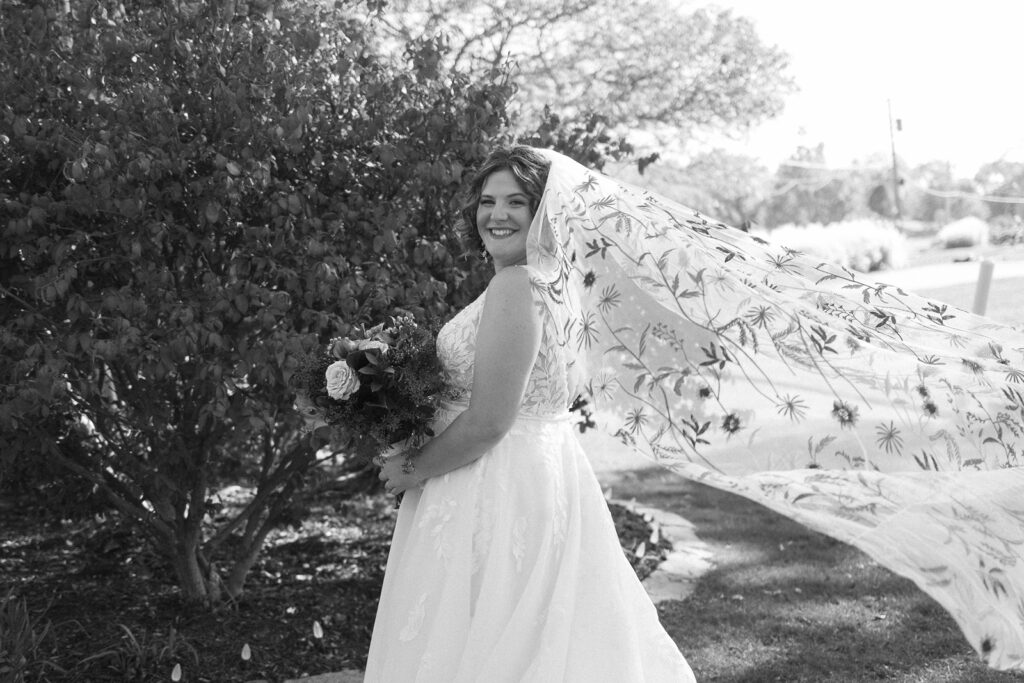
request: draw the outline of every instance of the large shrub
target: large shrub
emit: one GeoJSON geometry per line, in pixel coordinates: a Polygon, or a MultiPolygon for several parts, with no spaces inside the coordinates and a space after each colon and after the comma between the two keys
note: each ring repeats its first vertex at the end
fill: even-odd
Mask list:
{"type": "Polygon", "coordinates": [[[943,248],[957,248],[987,246],[990,240],[990,226],[986,221],[974,216],[968,216],[946,224],[937,233],[934,241],[943,248]]]}
{"type": "Polygon", "coordinates": [[[770,241],[861,272],[904,267],[907,261],[907,248],[906,239],[891,223],[867,219],[855,219],[826,225],[812,224],[804,226],[784,225],[774,229],[766,236],[770,241]]]}
{"type": "MultiPolygon", "coordinates": [[[[0,308],[0,487],[39,482],[81,500],[96,492],[144,529],[168,559],[185,597],[210,604],[239,593],[269,529],[294,515],[295,498],[316,466],[316,451],[301,434],[286,381],[298,356],[331,337],[400,311],[441,320],[480,292],[488,271],[477,254],[465,253],[452,226],[465,173],[507,136],[506,106],[514,91],[502,69],[482,78],[442,70],[445,43],[437,38],[410,42],[399,61],[374,50],[373,19],[384,3],[245,3],[135,3],[70,1],[51,6],[5,1],[0,36],[0,308]],[[229,510],[214,492],[237,482],[253,494],[229,510]],[[71,473],[86,486],[60,484],[71,473]]],[[[593,165],[630,151],[595,118],[566,121],[549,117],[531,138],[593,165]]]]}
{"type": "Polygon", "coordinates": [[[292,497],[315,462],[315,451],[300,435],[286,383],[295,356],[332,336],[401,308],[419,317],[443,317],[473,294],[473,255],[464,260],[449,221],[464,169],[478,162],[505,127],[505,106],[511,91],[501,72],[481,83],[437,69],[442,44],[431,40],[409,44],[404,63],[394,64],[371,48],[365,8],[320,9],[298,5],[277,17],[231,15],[218,3],[170,5],[72,2],[59,12],[7,1],[0,50],[0,267],[2,292],[0,442],[3,473],[42,458],[88,481],[145,529],[171,562],[185,596],[209,603],[238,592],[268,530],[288,515],[292,497]],[[240,512],[211,521],[220,504],[210,493],[225,482],[245,481],[256,492],[240,512]]]}

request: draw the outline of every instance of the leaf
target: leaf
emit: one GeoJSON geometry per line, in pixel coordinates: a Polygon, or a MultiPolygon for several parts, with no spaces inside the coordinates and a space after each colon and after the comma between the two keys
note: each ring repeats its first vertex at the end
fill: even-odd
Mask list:
{"type": "Polygon", "coordinates": [[[176,663],[172,670],[171,675],[171,681],[176,682],[181,681],[182,677],[182,668],[180,663],[176,663]]]}
{"type": "Polygon", "coordinates": [[[634,552],[635,557],[639,558],[643,558],[646,553],[646,542],[640,542],[634,552]]]}
{"type": "Polygon", "coordinates": [[[636,279],[644,283],[650,287],[655,288],[664,288],[667,286],[665,284],[655,279],[648,276],[642,276],[636,279]]]}
{"type": "Polygon", "coordinates": [[[837,437],[830,435],[829,436],[823,437],[816,447],[814,449],[813,454],[816,456],[830,443],[836,439],[837,437]]]}
{"type": "Polygon", "coordinates": [[[204,216],[209,223],[214,224],[218,222],[221,212],[221,207],[220,203],[214,200],[207,203],[204,208],[204,216]]]}
{"type": "Polygon", "coordinates": [[[315,638],[319,639],[323,639],[324,633],[322,627],[319,621],[315,620],[313,623],[313,634],[315,638]]]}
{"type": "Polygon", "coordinates": [[[243,645],[240,655],[242,660],[247,662],[250,661],[252,656],[251,649],[248,643],[243,645]]]}

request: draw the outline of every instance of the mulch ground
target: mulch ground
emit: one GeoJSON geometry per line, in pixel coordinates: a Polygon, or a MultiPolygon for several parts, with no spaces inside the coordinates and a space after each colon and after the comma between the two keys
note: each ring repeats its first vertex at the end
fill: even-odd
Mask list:
{"type": "MultiPolygon", "coordinates": [[[[278,530],[269,538],[260,562],[251,570],[242,599],[211,612],[180,601],[169,571],[132,529],[107,516],[74,521],[49,518],[44,507],[25,499],[2,511],[0,530],[0,607],[9,591],[26,602],[38,634],[50,627],[29,658],[33,663],[28,681],[170,681],[176,664],[181,666],[182,680],[224,683],[262,679],[271,681],[364,666],[395,514],[389,499],[382,495],[363,495],[354,499],[326,498],[318,502],[300,526],[278,530]]],[[[650,544],[651,529],[642,518],[618,506],[611,506],[625,553],[640,576],[646,576],[663,559],[667,543],[650,544]]],[[[11,635],[14,598],[0,612],[0,646],[11,635]]],[[[5,680],[4,654],[0,651],[0,680],[5,680]]]]}

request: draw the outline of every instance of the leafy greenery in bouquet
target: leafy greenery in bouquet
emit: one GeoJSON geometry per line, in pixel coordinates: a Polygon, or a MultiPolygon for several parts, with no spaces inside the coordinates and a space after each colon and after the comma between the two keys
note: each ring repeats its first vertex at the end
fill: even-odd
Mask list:
{"type": "Polygon", "coordinates": [[[436,328],[418,325],[411,317],[394,317],[387,328],[382,324],[364,331],[354,338],[342,337],[332,339],[324,352],[304,356],[290,382],[306,407],[305,416],[309,422],[326,424],[331,430],[331,442],[364,455],[378,454],[394,444],[408,439],[419,440],[433,435],[430,426],[443,385],[442,367],[436,353],[436,328]]]}

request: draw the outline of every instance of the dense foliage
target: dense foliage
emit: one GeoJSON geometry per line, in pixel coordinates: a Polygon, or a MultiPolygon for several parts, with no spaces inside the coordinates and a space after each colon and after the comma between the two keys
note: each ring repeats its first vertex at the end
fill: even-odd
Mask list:
{"type": "MultiPolygon", "coordinates": [[[[111,2],[4,3],[0,42],[0,294],[4,325],[0,330],[0,486],[58,493],[79,509],[99,497],[142,526],[169,561],[186,597],[210,604],[238,594],[270,528],[295,518],[317,461],[316,451],[302,434],[287,379],[302,355],[333,337],[401,312],[426,323],[442,320],[477,294],[487,279],[479,254],[466,253],[452,224],[465,174],[496,144],[507,141],[507,104],[514,90],[504,69],[471,76],[444,68],[444,41],[429,37],[408,42],[400,56],[380,51],[374,29],[382,3],[197,3],[111,2]],[[216,491],[235,483],[251,493],[238,514],[227,514],[216,491]]],[[[532,137],[599,165],[603,154],[625,151],[596,120],[577,123],[551,119],[532,137]]]]}
{"type": "Polygon", "coordinates": [[[145,526],[172,563],[185,594],[206,602],[237,594],[268,529],[288,517],[292,497],[315,461],[314,449],[300,435],[286,380],[295,358],[327,338],[400,309],[420,318],[442,318],[473,294],[473,254],[464,261],[450,219],[464,170],[478,162],[506,127],[505,104],[512,90],[500,71],[487,81],[438,71],[439,43],[413,42],[398,65],[373,52],[363,33],[367,8],[325,10],[301,6],[273,17],[225,15],[215,3],[186,6],[72,2],[68,13],[7,2],[0,60],[0,205],[3,215],[1,356],[4,389],[0,403],[1,450],[7,483],[43,460],[74,472],[145,526]],[[255,493],[246,509],[212,529],[218,486],[244,481],[255,493]]]}

